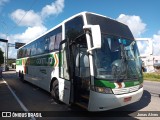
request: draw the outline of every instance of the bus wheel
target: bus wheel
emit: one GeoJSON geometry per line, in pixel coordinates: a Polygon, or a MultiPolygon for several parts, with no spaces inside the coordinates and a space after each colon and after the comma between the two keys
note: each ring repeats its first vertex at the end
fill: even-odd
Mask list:
{"type": "Polygon", "coordinates": [[[21,72],[19,70],[19,76],[18,77],[22,76],[21,75],[21,72]]]}
{"type": "Polygon", "coordinates": [[[58,80],[55,80],[52,84],[51,95],[57,103],[58,101],[59,103],[59,91],[58,80]]]}
{"type": "Polygon", "coordinates": [[[26,82],[24,81],[24,77],[23,70],[20,76],[20,80],[23,82],[26,82]]]}

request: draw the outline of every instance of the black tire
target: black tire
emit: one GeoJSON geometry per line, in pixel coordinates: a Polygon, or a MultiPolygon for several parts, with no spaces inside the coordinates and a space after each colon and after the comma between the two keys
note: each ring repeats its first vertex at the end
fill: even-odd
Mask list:
{"type": "Polygon", "coordinates": [[[21,75],[21,74],[20,70],[19,73],[19,79],[21,75]]]}
{"type": "Polygon", "coordinates": [[[20,80],[25,83],[23,71],[22,72],[20,75],[20,80]]]}
{"type": "Polygon", "coordinates": [[[51,94],[51,95],[56,102],[59,102],[59,89],[58,80],[56,80],[52,83],[51,94]]]}

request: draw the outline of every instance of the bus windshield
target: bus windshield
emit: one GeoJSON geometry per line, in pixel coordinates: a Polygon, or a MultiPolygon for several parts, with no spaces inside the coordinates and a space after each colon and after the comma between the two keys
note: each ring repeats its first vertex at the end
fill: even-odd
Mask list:
{"type": "Polygon", "coordinates": [[[115,36],[108,35],[106,34],[102,34],[102,45],[100,49],[97,49],[93,51],[94,56],[95,68],[95,77],[98,79],[103,79],[115,81],[134,80],[138,80],[140,76],[141,77],[142,77],[141,68],[141,61],[139,57],[139,52],[136,44],[135,41],[115,36]]]}

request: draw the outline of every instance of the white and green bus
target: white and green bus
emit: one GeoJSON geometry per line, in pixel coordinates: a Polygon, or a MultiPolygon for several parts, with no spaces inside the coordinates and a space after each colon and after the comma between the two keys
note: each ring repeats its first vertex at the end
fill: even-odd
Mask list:
{"type": "Polygon", "coordinates": [[[51,93],[54,99],[61,101],[67,104],[76,104],[81,106],[85,108],[89,111],[102,111],[111,109],[127,105],[135,102],[139,100],[143,93],[143,84],[142,67],[142,63],[139,56],[139,52],[136,43],[132,34],[128,26],[110,18],[98,14],[87,12],[82,12],[71,17],[65,20],[61,23],[36,39],[18,49],[16,64],[16,71],[19,76],[21,80],[30,82],[51,93]]]}

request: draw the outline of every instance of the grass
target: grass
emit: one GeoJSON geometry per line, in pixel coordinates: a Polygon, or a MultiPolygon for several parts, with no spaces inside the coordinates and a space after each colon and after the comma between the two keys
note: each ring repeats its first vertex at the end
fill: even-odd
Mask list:
{"type": "Polygon", "coordinates": [[[160,82],[160,74],[156,73],[143,73],[143,76],[144,80],[153,81],[155,81],[160,82]]]}

